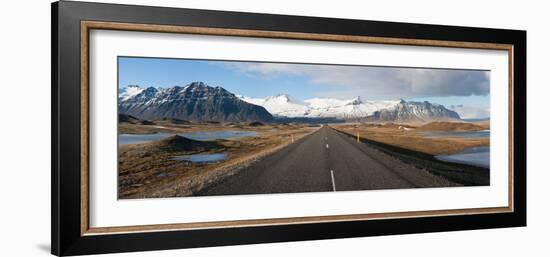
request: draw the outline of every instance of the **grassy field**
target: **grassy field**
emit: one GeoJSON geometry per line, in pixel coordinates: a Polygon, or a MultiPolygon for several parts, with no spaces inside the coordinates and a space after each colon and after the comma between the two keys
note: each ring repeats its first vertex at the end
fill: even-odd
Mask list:
{"type": "Polygon", "coordinates": [[[234,123],[190,123],[167,120],[145,125],[140,123],[119,123],[119,134],[137,134],[165,132],[170,133],[181,133],[203,131],[223,131],[232,130],[257,132],[257,136],[223,140],[207,141],[198,141],[178,136],[172,136],[159,141],[139,144],[119,145],[119,182],[118,195],[120,199],[187,196],[192,195],[206,186],[232,175],[240,169],[278,150],[312,132],[319,128],[304,125],[290,124],[234,123]],[[194,163],[187,161],[172,160],[174,156],[196,154],[199,153],[227,153],[227,160],[215,163],[194,163]]]}
{"type": "Polygon", "coordinates": [[[365,123],[361,124],[333,124],[331,126],[338,130],[364,138],[383,143],[400,147],[411,150],[434,155],[458,153],[470,147],[483,146],[489,146],[490,140],[486,138],[440,137],[436,138],[427,136],[424,132],[437,131],[474,131],[488,129],[488,123],[478,123],[476,124],[470,123],[436,122],[423,125],[397,124],[392,123],[382,124],[365,123]]]}

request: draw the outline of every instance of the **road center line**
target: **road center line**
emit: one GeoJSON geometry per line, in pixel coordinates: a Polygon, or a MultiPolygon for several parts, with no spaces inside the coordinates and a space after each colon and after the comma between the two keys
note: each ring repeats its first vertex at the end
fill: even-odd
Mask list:
{"type": "Polygon", "coordinates": [[[332,185],[333,191],[336,192],[336,188],[335,183],[334,174],[333,170],[330,170],[332,185]]]}

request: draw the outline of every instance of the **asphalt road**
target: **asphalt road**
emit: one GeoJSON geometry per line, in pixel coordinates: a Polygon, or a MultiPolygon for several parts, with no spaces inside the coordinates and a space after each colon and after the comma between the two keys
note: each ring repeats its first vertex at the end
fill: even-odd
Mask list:
{"type": "Polygon", "coordinates": [[[314,192],[406,188],[451,186],[454,184],[447,180],[406,164],[391,156],[375,149],[327,126],[323,126],[322,128],[287,147],[240,171],[235,175],[202,191],[199,195],[223,195],[277,193],[314,192]]]}

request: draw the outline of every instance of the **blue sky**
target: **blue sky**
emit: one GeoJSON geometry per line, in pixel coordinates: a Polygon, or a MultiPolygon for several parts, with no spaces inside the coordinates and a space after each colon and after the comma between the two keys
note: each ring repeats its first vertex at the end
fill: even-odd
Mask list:
{"type": "Polygon", "coordinates": [[[462,116],[477,118],[489,116],[489,87],[490,71],[413,68],[300,64],[246,62],[151,58],[119,57],[119,87],[130,85],[161,87],[183,86],[194,81],[202,81],[212,86],[220,86],[235,94],[259,98],[285,93],[302,100],[318,97],[326,97],[342,99],[349,99],[359,96],[368,100],[393,100],[402,98],[406,100],[428,101],[454,108],[462,116]]]}
{"type": "Polygon", "coordinates": [[[173,59],[133,58],[121,58],[119,60],[119,87],[124,87],[128,85],[150,86],[157,87],[171,87],[177,85],[183,86],[194,81],[201,81],[211,86],[220,86],[235,94],[244,95],[251,97],[260,98],[281,93],[288,93],[298,99],[307,99],[315,97],[314,93],[319,87],[314,85],[310,85],[306,77],[297,75],[281,76],[265,78],[251,74],[244,74],[228,67],[219,62],[213,61],[173,59]]]}

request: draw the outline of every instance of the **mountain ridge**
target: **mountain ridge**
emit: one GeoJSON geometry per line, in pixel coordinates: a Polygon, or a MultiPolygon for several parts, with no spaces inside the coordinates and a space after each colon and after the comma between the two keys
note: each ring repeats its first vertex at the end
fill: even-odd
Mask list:
{"type": "Polygon", "coordinates": [[[442,105],[430,103],[426,101],[422,102],[399,100],[389,100],[373,101],[363,100],[360,96],[347,100],[342,100],[331,98],[314,98],[301,101],[293,101],[291,96],[280,94],[263,98],[252,98],[243,96],[239,96],[240,99],[266,108],[274,117],[297,118],[334,118],[346,120],[355,120],[377,122],[392,122],[396,121],[405,122],[427,122],[440,120],[445,121],[461,120],[459,114],[446,108],[442,105]]]}
{"type": "Polygon", "coordinates": [[[193,82],[183,87],[175,86],[170,88],[140,87],[133,84],[119,91],[119,112],[128,114],[144,119],[162,119],[171,118],[195,121],[218,121],[222,122],[233,121],[254,122],[252,121],[269,122],[274,119],[289,118],[352,120],[356,121],[379,122],[421,122],[461,120],[460,116],[455,112],[435,103],[398,100],[383,100],[377,101],[365,100],[358,96],[352,99],[344,100],[329,98],[314,98],[300,101],[287,94],[280,94],[263,98],[253,98],[234,94],[221,87],[212,87],[202,82],[193,82]]]}
{"type": "Polygon", "coordinates": [[[149,87],[139,90],[135,88],[132,91],[133,94],[128,94],[126,89],[121,90],[122,95],[119,95],[119,113],[125,113],[143,119],[155,120],[169,118],[194,121],[216,121],[220,122],[235,121],[258,121],[269,122],[274,118],[265,108],[242,101],[233,94],[221,87],[212,87],[202,82],[193,82],[183,87],[181,86],[176,86],[169,88],[161,88],[149,87]]]}

